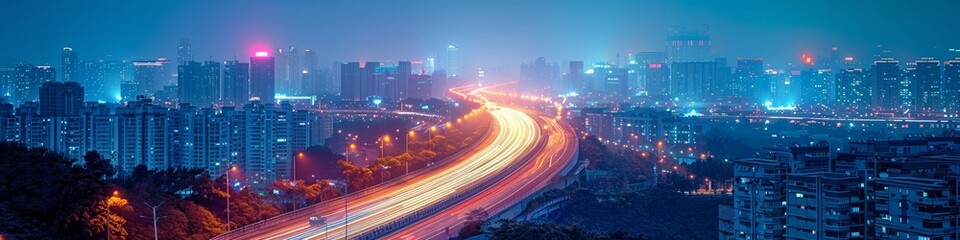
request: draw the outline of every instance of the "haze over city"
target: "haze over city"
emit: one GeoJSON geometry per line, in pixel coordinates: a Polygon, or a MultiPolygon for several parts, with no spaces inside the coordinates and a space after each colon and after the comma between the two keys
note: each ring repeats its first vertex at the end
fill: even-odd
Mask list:
{"type": "Polygon", "coordinates": [[[875,239],[960,240],[960,31],[955,30],[959,1],[544,1],[245,1],[8,1],[0,2],[0,214],[0,240],[15,239],[398,239],[495,240],[532,239],[669,240],[708,239],[735,240],[875,239]]]}

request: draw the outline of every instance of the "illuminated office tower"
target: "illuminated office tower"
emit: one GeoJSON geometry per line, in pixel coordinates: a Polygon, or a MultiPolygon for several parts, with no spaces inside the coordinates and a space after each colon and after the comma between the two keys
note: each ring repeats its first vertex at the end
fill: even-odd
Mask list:
{"type": "Polygon", "coordinates": [[[269,52],[261,51],[255,53],[250,62],[250,98],[256,97],[266,104],[273,104],[276,92],[275,89],[275,62],[274,57],[269,56],[269,52]]]}

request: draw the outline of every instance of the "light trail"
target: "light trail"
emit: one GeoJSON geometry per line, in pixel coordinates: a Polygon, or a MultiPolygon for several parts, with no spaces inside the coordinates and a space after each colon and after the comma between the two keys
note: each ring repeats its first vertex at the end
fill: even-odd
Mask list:
{"type": "MultiPolygon", "coordinates": [[[[464,155],[462,159],[434,171],[428,172],[423,175],[386,185],[375,191],[356,196],[351,195],[349,201],[349,223],[345,229],[343,203],[342,199],[328,202],[318,209],[302,216],[287,218],[259,226],[259,229],[248,230],[241,233],[230,234],[229,238],[250,239],[322,239],[326,237],[343,238],[344,230],[349,229],[351,237],[429,207],[464,190],[484,180],[489,176],[508,167],[532,151],[537,142],[541,140],[541,130],[530,116],[518,110],[507,108],[489,112],[496,126],[490,130],[495,131],[476,149],[464,155]],[[329,222],[326,227],[311,227],[307,220],[309,216],[326,216],[329,222]]],[[[224,239],[229,236],[219,236],[224,239]]]]}

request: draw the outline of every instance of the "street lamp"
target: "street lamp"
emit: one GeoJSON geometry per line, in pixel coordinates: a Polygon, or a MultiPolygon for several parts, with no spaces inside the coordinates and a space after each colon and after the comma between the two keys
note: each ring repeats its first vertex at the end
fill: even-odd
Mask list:
{"type": "Polygon", "coordinates": [[[434,135],[430,135],[427,137],[430,137],[431,141],[434,136],[436,131],[437,131],[437,127],[435,126],[431,126],[430,129],[430,133],[434,135]]]}
{"type": "MultiPolygon", "coordinates": [[[[344,190],[343,194],[344,198],[344,220],[345,238],[343,239],[349,239],[348,226],[348,208],[349,190],[349,186],[346,179],[343,181],[344,185],[344,190]]],[[[336,184],[333,182],[329,182],[330,186],[335,188],[336,190],[336,184]]]]}
{"type": "Polygon", "coordinates": [[[227,195],[226,193],[227,205],[227,209],[226,207],[227,215],[227,232],[231,231],[230,230],[230,220],[231,216],[230,205],[230,196],[231,198],[230,189],[231,189],[229,175],[230,171],[237,171],[237,167],[236,166],[232,166],[229,170],[226,171],[225,176],[226,183],[226,187],[227,195]]]}
{"type": "Polygon", "coordinates": [[[296,167],[297,161],[304,158],[304,156],[305,156],[303,152],[299,152],[297,156],[297,159],[294,159],[292,169],[292,180],[297,180],[296,175],[296,167]]]}
{"type": "Polygon", "coordinates": [[[108,199],[106,208],[107,212],[107,224],[108,222],[107,230],[107,234],[108,238],[106,239],[110,240],[111,238],[112,223],[111,208],[111,200],[119,196],[119,192],[118,190],[114,190],[112,196],[108,199]]]}
{"type": "Polygon", "coordinates": [[[383,158],[384,156],[384,145],[385,143],[390,141],[390,139],[389,135],[385,135],[380,142],[381,144],[380,149],[381,151],[380,158],[383,158]]]}
{"type": "Polygon", "coordinates": [[[347,145],[345,152],[345,159],[348,163],[349,161],[349,156],[350,152],[351,152],[357,148],[356,144],[350,143],[351,144],[347,145]]]}
{"type": "MultiPolygon", "coordinates": [[[[406,134],[405,149],[405,153],[409,153],[409,145],[410,137],[416,136],[414,131],[409,131],[407,135],[406,134]]],[[[409,163],[411,159],[412,161],[412,155],[411,153],[411,157],[405,161],[405,175],[409,173],[409,163]]]]}

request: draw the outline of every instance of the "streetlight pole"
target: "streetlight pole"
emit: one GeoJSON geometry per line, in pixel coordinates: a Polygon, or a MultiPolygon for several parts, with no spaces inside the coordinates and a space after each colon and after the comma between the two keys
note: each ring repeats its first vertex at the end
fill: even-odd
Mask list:
{"type": "Polygon", "coordinates": [[[385,143],[390,141],[390,137],[391,136],[387,135],[383,137],[380,142],[381,144],[380,149],[381,151],[380,158],[383,158],[384,156],[385,143]]]}
{"type": "Polygon", "coordinates": [[[227,202],[226,200],[227,205],[226,209],[227,215],[227,232],[231,231],[230,230],[231,213],[230,208],[231,188],[230,184],[229,175],[230,171],[235,171],[237,170],[236,166],[230,166],[232,167],[228,169],[225,174],[226,182],[226,189],[227,197],[226,195],[227,202]]]}
{"type": "MultiPolygon", "coordinates": [[[[349,189],[348,180],[344,180],[344,212],[344,220],[345,238],[343,239],[349,239],[348,224],[349,221],[348,216],[348,209],[349,189]]],[[[336,188],[336,185],[332,182],[330,182],[330,186],[336,188]]]]}
{"type": "MultiPolygon", "coordinates": [[[[111,239],[112,221],[110,201],[112,199],[108,199],[106,208],[107,212],[107,221],[108,225],[107,228],[107,232],[108,240],[112,240],[111,239]]],[[[115,189],[111,198],[118,196],[119,192],[115,189]]]]}
{"type": "Polygon", "coordinates": [[[158,218],[156,214],[157,208],[158,208],[166,201],[161,201],[159,204],[155,205],[151,205],[145,202],[143,203],[147,206],[152,209],[153,216],[152,217],[153,221],[154,235],[154,239],[156,240],[160,239],[158,237],[158,227],[157,229],[158,218]]]}
{"type": "Polygon", "coordinates": [[[296,159],[294,159],[293,166],[292,180],[296,181],[297,180],[296,175],[296,165],[297,161],[302,160],[304,157],[305,156],[303,152],[299,152],[296,159]]]}

